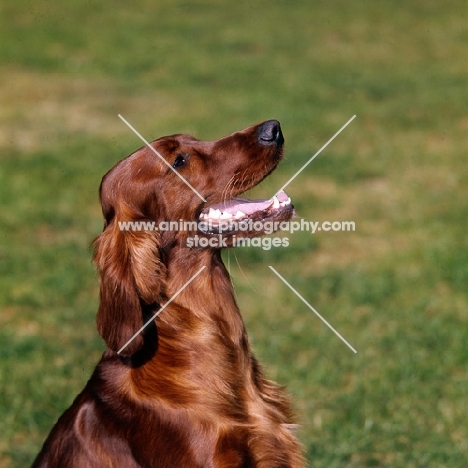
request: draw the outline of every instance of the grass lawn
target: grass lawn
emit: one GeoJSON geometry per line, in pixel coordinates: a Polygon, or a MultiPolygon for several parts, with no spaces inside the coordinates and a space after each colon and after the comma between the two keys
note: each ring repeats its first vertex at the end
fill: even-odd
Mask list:
{"type": "Polygon", "coordinates": [[[212,0],[66,2],[21,0],[0,5],[0,468],[29,466],[54,422],[82,388],[105,347],[93,325],[98,303],[98,284],[89,246],[103,228],[97,193],[102,174],[142,144],[116,116],[120,113],[149,140],[167,134],[185,132],[211,140],[271,117],[280,120],[286,140],[286,157],[279,169],[250,195],[270,198],[353,114],[358,117],[287,187],[299,217],[309,221],[355,221],[355,232],[284,233],[290,246],[265,249],[250,247],[225,252],[252,343],[269,376],[287,386],[295,402],[310,468],[361,467],[468,467],[468,281],[467,190],[468,102],[466,46],[468,38],[466,2],[460,0],[391,2],[244,0],[228,3],[212,0]],[[271,265],[357,350],[356,355],[267,267],[271,265]]]}

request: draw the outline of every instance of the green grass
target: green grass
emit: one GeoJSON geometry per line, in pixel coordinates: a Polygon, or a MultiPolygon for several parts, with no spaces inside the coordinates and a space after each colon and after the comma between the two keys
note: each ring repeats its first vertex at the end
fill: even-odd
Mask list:
{"type": "Polygon", "coordinates": [[[468,129],[466,75],[466,3],[456,0],[445,2],[323,2],[265,0],[227,4],[219,1],[104,1],[99,3],[19,0],[0,6],[0,371],[0,467],[25,467],[31,462],[54,421],[83,387],[104,347],[93,325],[99,293],[89,245],[103,227],[97,193],[102,174],[142,144],[116,116],[122,113],[148,140],[168,133],[189,132],[203,139],[214,139],[264,119],[279,118],[286,138],[286,157],[280,168],[251,195],[268,197],[301,167],[354,113],[358,118],[287,188],[301,217],[311,221],[353,220],[356,232],[289,233],[290,246],[269,250],[240,248],[225,253],[255,351],[271,376],[289,387],[302,425],[300,433],[311,467],[462,467],[468,465],[468,377],[467,324],[468,245],[466,229],[468,167],[465,162],[468,129]],[[354,355],[267,267],[273,265],[359,352],[354,355]]]}

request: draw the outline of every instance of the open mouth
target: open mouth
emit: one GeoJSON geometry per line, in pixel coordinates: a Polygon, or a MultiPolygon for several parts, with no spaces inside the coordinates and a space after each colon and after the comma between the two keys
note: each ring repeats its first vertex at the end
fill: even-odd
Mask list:
{"type": "Polygon", "coordinates": [[[250,220],[264,222],[275,219],[284,218],[288,219],[294,214],[294,209],[289,196],[282,190],[270,199],[263,199],[251,200],[241,197],[237,197],[227,201],[212,205],[204,209],[199,217],[201,230],[209,234],[214,234],[220,232],[230,232],[238,230],[235,227],[250,220]]]}

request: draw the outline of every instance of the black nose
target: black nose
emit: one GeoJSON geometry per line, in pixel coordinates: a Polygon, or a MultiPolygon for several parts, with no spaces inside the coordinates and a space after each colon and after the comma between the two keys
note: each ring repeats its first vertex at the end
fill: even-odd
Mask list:
{"type": "Polygon", "coordinates": [[[265,122],[260,126],[259,133],[259,141],[264,144],[270,144],[274,143],[278,144],[282,144],[284,141],[283,135],[281,131],[280,123],[276,120],[270,120],[265,122]]]}

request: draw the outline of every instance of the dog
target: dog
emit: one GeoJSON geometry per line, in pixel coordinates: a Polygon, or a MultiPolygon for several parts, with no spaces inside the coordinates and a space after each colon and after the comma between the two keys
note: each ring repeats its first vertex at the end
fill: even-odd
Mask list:
{"type": "Polygon", "coordinates": [[[33,468],[106,467],[144,468],[301,468],[305,466],[301,445],[294,434],[295,423],[289,400],[278,385],[265,378],[261,367],[252,353],[245,327],[235,299],[232,283],[221,257],[221,247],[232,247],[235,237],[252,238],[265,234],[257,227],[267,221],[288,221],[295,213],[289,198],[282,191],[270,200],[249,200],[238,196],[258,184],[276,168],[283,155],[284,138],[278,121],[270,120],[214,141],[201,141],[184,133],[163,137],[141,148],[115,165],[103,178],[99,189],[105,228],[94,242],[94,261],[100,276],[100,303],[97,315],[97,329],[108,346],[86,386],[56,423],[34,463],[33,468]],[[158,223],[188,221],[192,229],[157,229],[158,223]],[[195,235],[207,240],[205,248],[187,243],[195,235]],[[155,229],[123,229],[122,226],[141,226],[141,222],[156,224],[155,229]],[[248,229],[238,230],[241,221],[248,229]]]}

